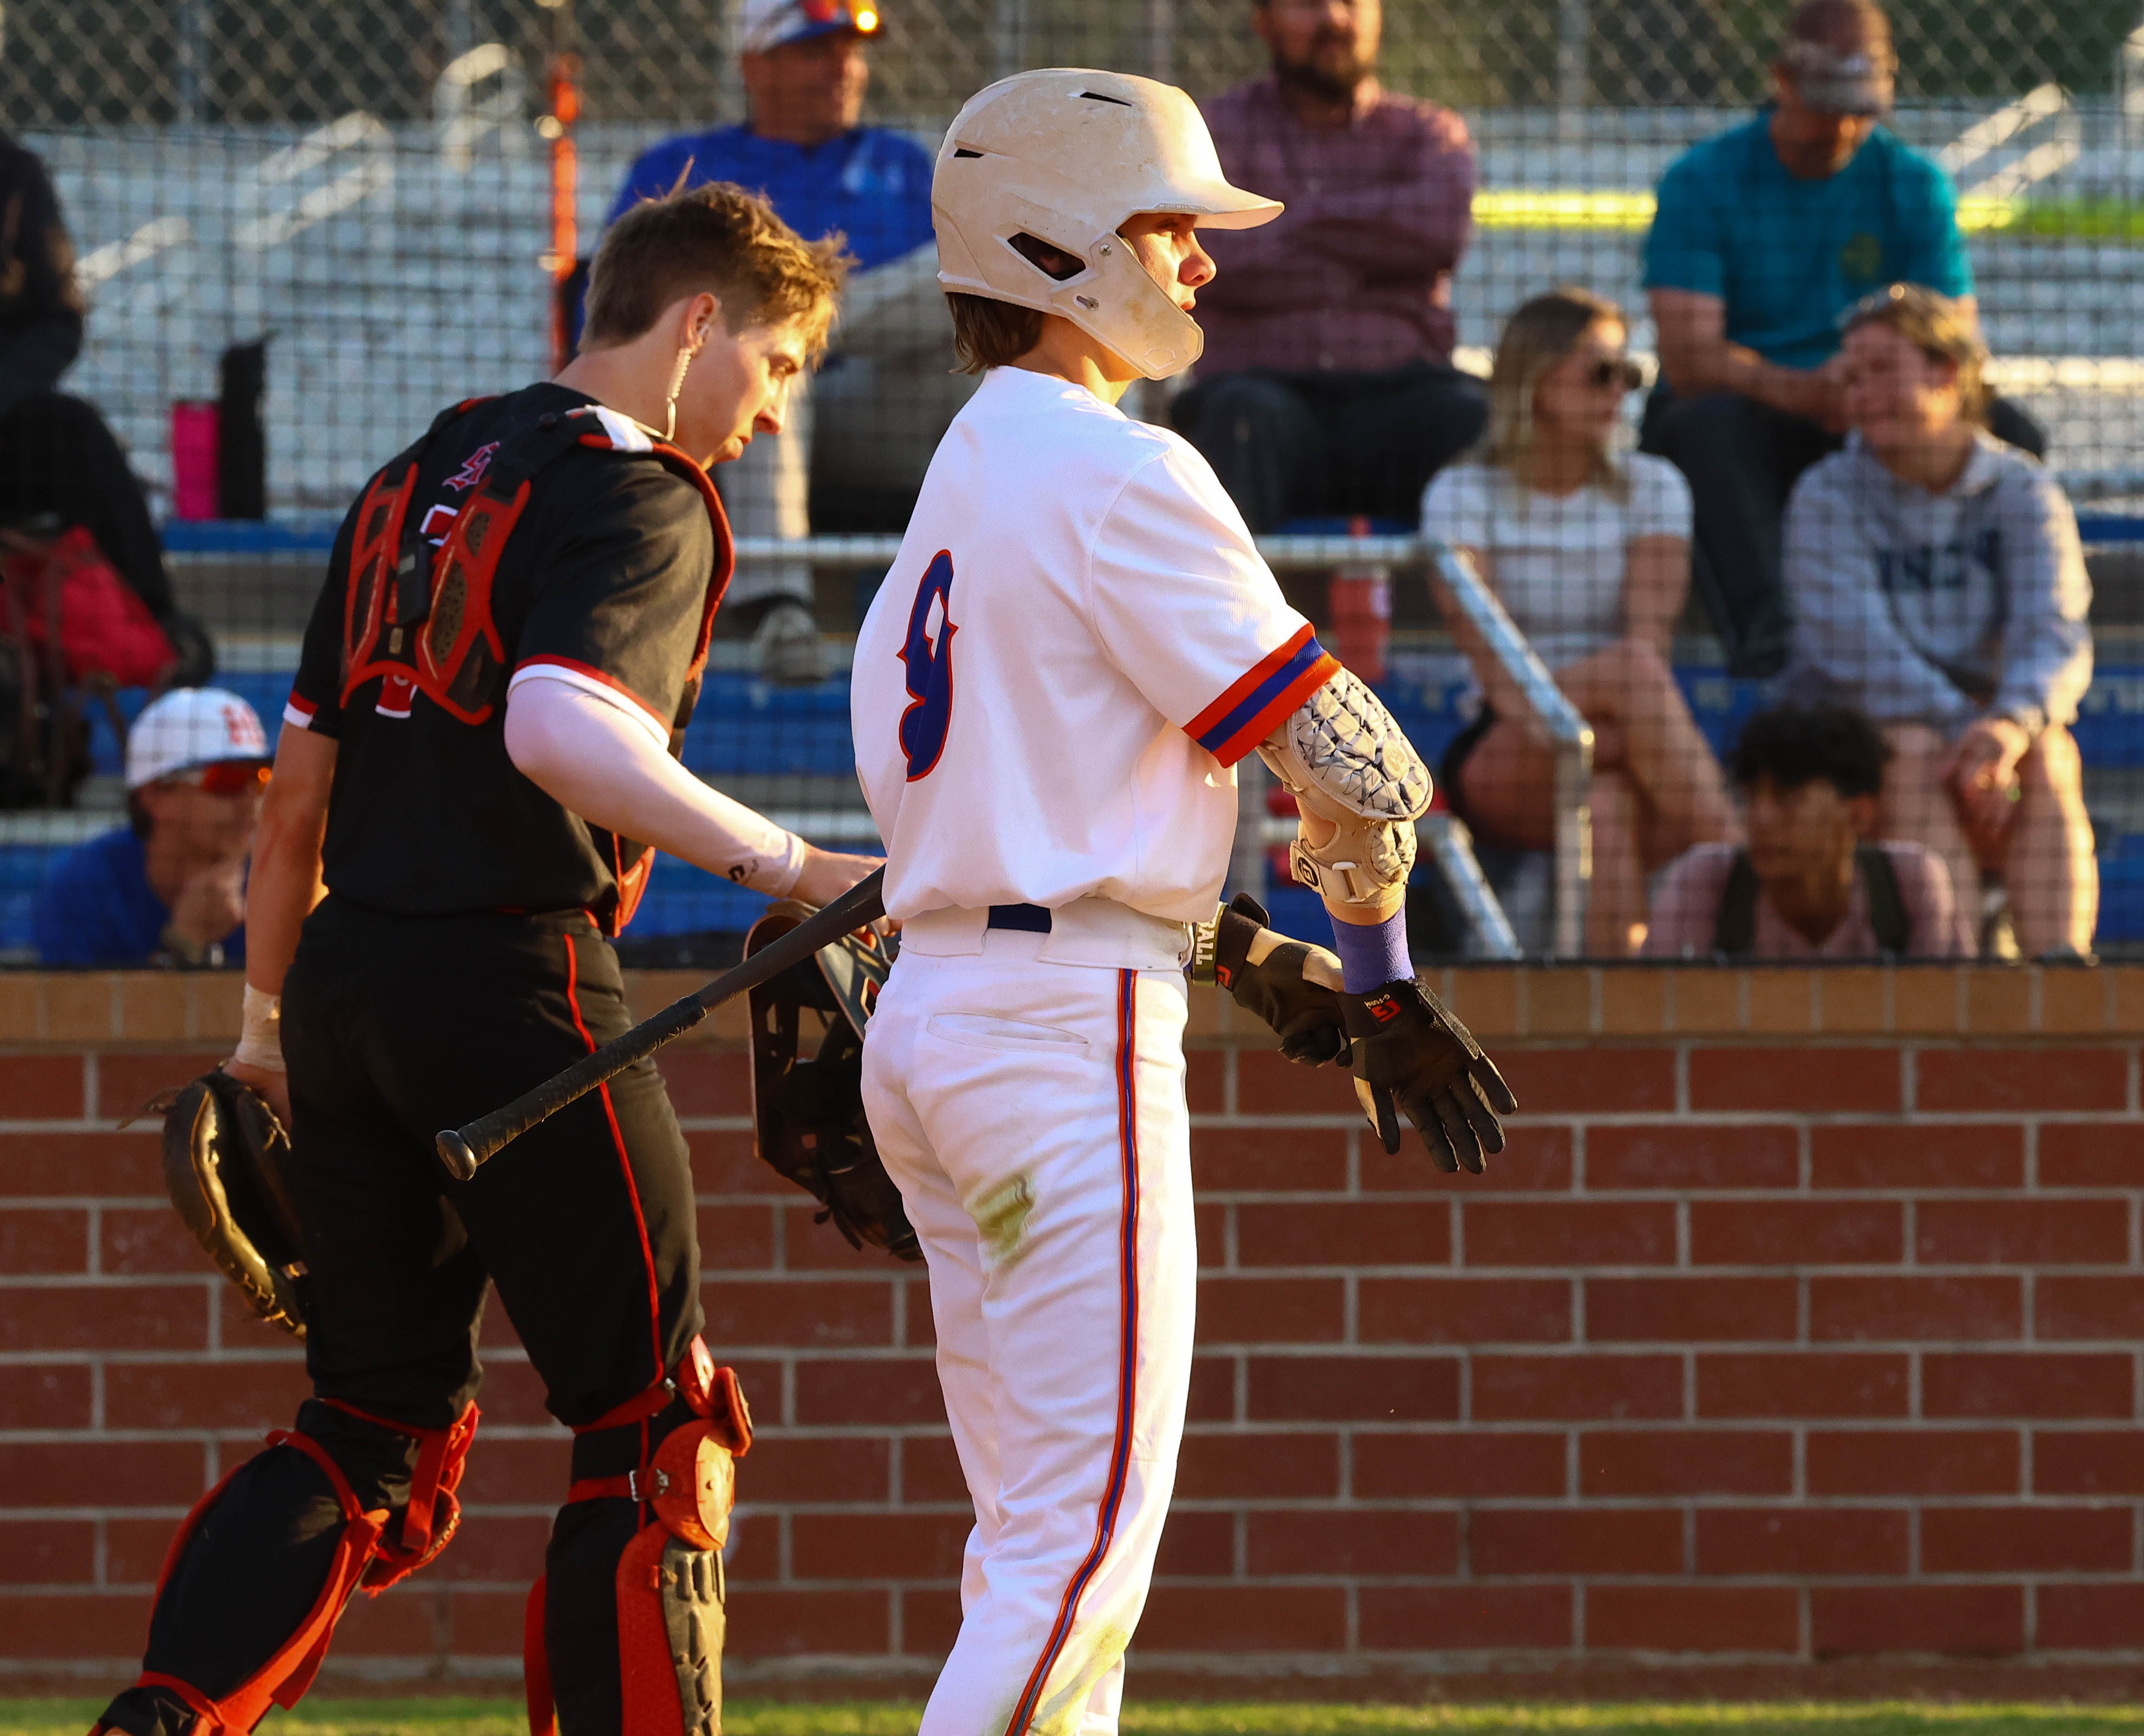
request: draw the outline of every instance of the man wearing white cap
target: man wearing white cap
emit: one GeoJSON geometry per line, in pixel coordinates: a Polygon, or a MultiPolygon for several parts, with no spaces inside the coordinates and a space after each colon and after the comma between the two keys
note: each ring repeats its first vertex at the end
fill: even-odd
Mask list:
{"type": "Polygon", "coordinates": [[[33,933],[42,963],[57,965],[127,965],[153,962],[197,967],[243,961],[244,881],[270,765],[266,740],[259,717],[245,700],[226,690],[196,687],[168,692],[144,709],[129,734],[124,765],[132,827],[115,831],[68,851],[50,870],[33,907],[33,933]]]}
{"type": "Polygon", "coordinates": [[[1429,776],[1377,698],[1326,654],[1256,552],[1243,519],[1195,447],[1116,408],[1134,379],[1169,378],[1199,357],[1198,293],[1215,275],[1200,232],[1264,224],[1280,204],[1228,184],[1199,110],[1180,89],[1114,72],[1054,68],[1000,81],[969,101],[944,139],[933,191],[940,268],[964,360],[985,373],[934,457],[901,550],[859,634],[851,689],[859,776],[887,849],[886,908],[904,923],[901,950],[866,1033],[861,1087],[871,1128],[926,1255],[942,1392],[977,1519],[964,1559],[962,1628],[921,1722],[921,1736],[1108,1735],[1116,1729],[1125,1651],[1142,1612],[1171,1492],[1188,1396],[1196,1269],[1182,1039],[1189,961],[1283,1033],[1284,1053],[1314,1064],[1351,1057],[1358,1089],[1389,1152],[1406,1109],[1443,1168],[1480,1170],[1513,1103],[1493,1068],[1412,974],[1401,907],[1429,776]],[[1338,958],[1272,934],[1252,900],[1215,911],[1237,820],[1234,765],[1255,749],[1297,795],[1303,821],[1293,860],[1333,913],[1338,958]]]}
{"type": "MultiPolygon", "coordinates": [[[[859,124],[870,74],[864,47],[881,28],[881,12],[866,0],[738,0],[732,43],[750,109],[746,122],[668,138],[643,153],[627,176],[609,218],[677,186],[727,181],[766,197],[787,222],[806,237],[840,232],[856,261],[835,344],[808,396],[798,381],[783,433],[761,439],[722,475],[721,488],[737,534],[802,538],[811,531],[809,498],[813,462],[846,498],[841,528],[896,528],[903,521],[931,449],[967,393],[967,382],[947,372],[950,334],[931,255],[930,154],[901,132],[859,124]]],[[[725,628],[754,631],[762,671],[775,681],[812,682],[826,672],[808,563],[745,563],[727,598],[725,628]]]]}

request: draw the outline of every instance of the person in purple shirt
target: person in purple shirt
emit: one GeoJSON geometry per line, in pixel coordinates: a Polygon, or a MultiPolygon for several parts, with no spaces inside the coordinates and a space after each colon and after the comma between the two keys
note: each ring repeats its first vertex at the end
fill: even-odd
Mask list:
{"type": "Polygon", "coordinates": [[[1452,280],[1469,239],[1476,160],[1464,121],[1437,104],[1384,92],[1374,76],[1382,28],[1380,0],[1257,0],[1251,24],[1271,53],[1273,73],[1210,100],[1204,107],[1225,173],[1286,202],[1284,216],[1263,228],[1202,236],[1221,270],[1198,302],[1207,345],[1193,385],[1171,406],[1174,425],[1206,455],[1255,532],[1270,532],[1297,516],[1359,515],[1415,521],[1429,476],[1476,440],[1487,419],[1485,393],[1452,365],[1452,280]]]}
{"type": "MultiPolygon", "coordinates": [[[[746,122],[664,139],[635,161],[612,207],[612,222],[640,201],[686,186],[725,181],[764,196],[791,226],[806,238],[841,232],[855,261],[835,345],[808,397],[798,382],[783,434],[758,440],[719,480],[737,534],[799,538],[811,533],[813,470],[837,530],[899,528],[938,438],[973,384],[951,377],[950,324],[936,284],[930,200],[933,156],[902,133],[859,124],[870,73],[863,45],[879,27],[876,10],[847,0],[742,0],[737,14],[737,63],[750,108],[746,122]]],[[[826,672],[808,563],[760,562],[740,566],[717,630],[754,632],[762,672],[775,681],[811,682],[826,672]]]]}

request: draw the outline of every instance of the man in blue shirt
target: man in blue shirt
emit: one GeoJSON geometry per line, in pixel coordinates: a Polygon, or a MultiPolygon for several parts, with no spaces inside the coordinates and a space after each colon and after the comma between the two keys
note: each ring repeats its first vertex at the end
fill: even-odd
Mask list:
{"type": "MultiPolygon", "coordinates": [[[[1673,460],[1691,482],[1695,508],[1692,578],[1739,673],[1769,675],[1784,665],[1792,629],[1781,574],[1780,518],[1800,472],[1841,444],[1844,424],[1837,362],[1839,318],[1868,294],[1893,282],[1917,283],[1973,305],[1973,280],[1956,219],[1956,191],[1941,166],[1876,123],[1891,105],[1896,62],[1888,17],[1874,0],[1802,0],[1788,22],[1788,40],[1772,70],[1776,101],[1752,120],[1685,153],[1663,175],[1645,252],[1645,281],[1656,325],[1664,384],[1647,408],[1644,447],[1673,460]]],[[[1998,399],[1990,415],[1995,434],[2039,454],[2045,436],[2014,406],[1998,399]]]]}
{"type": "MultiPolygon", "coordinates": [[[[931,204],[933,156],[901,133],[859,124],[869,73],[862,42],[879,27],[876,9],[859,0],[741,0],[737,61],[749,104],[747,122],[662,141],[635,161],[610,213],[612,221],[641,199],[710,181],[730,181],[765,196],[787,223],[808,238],[840,231],[857,264],[835,340],[841,352],[825,363],[812,393],[831,414],[817,429],[800,380],[782,435],[757,441],[719,483],[738,535],[802,538],[811,531],[809,502],[815,450],[824,506],[835,506],[841,529],[900,528],[939,435],[974,383],[950,377],[950,325],[937,284],[931,204]],[[927,352],[929,366],[901,368],[901,360],[927,352]],[[846,494],[887,498],[826,499],[829,484],[846,494]]],[[[814,681],[825,672],[807,563],[742,564],[728,593],[722,626],[755,630],[762,670],[775,680],[814,681]]]]}
{"type": "Polygon", "coordinates": [[[79,846],[53,863],[32,906],[33,935],[42,962],[51,965],[216,966],[244,961],[244,882],[270,766],[266,739],[257,715],[241,697],[216,688],[191,688],[167,692],[145,709],[128,734],[125,770],[132,824],[79,846]]]}

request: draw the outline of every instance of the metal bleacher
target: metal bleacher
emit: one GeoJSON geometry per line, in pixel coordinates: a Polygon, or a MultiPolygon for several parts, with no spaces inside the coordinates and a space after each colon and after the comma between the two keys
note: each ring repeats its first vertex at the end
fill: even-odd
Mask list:
{"type": "MultiPolygon", "coordinates": [[[[814,687],[772,687],[735,665],[744,647],[721,643],[686,741],[683,761],[691,770],[821,845],[873,851],[878,841],[855,782],[846,670],[814,687]]],[[[2102,945],[2116,947],[2144,942],[2144,662],[2131,647],[2132,632],[2103,636],[2099,667],[2076,727],[2100,839],[2102,945]]],[[[52,860],[71,846],[124,821],[119,808],[120,743],[107,720],[93,716],[92,743],[97,771],[81,810],[0,816],[0,956],[23,956],[30,944],[30,903],[52,860]]],[[[1457,706],[1469,682],[1462,659],[1435,642],[1396,646],[1380,692],[1425,756],[1434,764],[1463,723],[1457,706]]],[[[638,941],[742,932],[765,905],[762,896],[662,857],[631,933],[638,941]]],[[[327,547],[327,528],[267,523],[171,525],[166,531],[175,565],[279,556],[316,565],[327,547]]],[[[1744,719],[1764,702],[1764,683],[1731,677],[1708,657],[1706,641],[1679,645],[1677,676],[1698,722],[1717,752],[1730,748],[1744,719]]],[[[296,663],[295,618],[280,632],[228,637],[217,683],[246,697],[274,730],[296,663]]],[[[1278,563],[1300,568],[1340,564],[1347,556],[1405,559],[1412,539],[1385,536],[1362,541],[1318,535],[1268,545],[1278,563]]],[[[2144,519],[2091,512],[2079,520],[2088,546],[2121,550],[2144,542],[2144,519]]],[[[1314,899],[1268,884],[1277,925],[1316,939],[1323,930],[1314,899]]],[[[823,538],[827,556],[858,565],[886,558],[882,538],[823,538]]],[[[119,695],[120,713],[131,719],[147,697],[138,689],[119,695]]]]}

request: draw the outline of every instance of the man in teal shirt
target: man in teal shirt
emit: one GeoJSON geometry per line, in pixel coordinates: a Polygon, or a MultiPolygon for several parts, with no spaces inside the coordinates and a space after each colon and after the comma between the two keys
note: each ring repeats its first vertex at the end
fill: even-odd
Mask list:
{"type": "MultiPolygon", "coordinates": [[[[1874,0],[1802,0],[1788,22],[1788,40],[1773,68],[1775,102],[1750,121],[1685,153],[1663,176],[1645,252],[1645,281],[1658,331],[1663,384],[1647,409],[1644,446],[1673,460],[1691,482],[1695,508],[1692,579],[1740,674],[1769,675],[1785,662],[1792,627],[1781,574],[1780,520],[1789,491],[1804,469],[1840,444],[1844,425],[1836,365],[1839,318],[1864,296],[1893,282],[1914,282],[1972,305],[1974,283],[1956,220],[1956,190],[1938,165],[1876,123],[1891,105],[1895,62],[1888,19],[1874,0]]],[[[1990,419],[1996,434],[2040,454],[2045,435],[2014,406],[1997,399],[1990,419]]]]}

